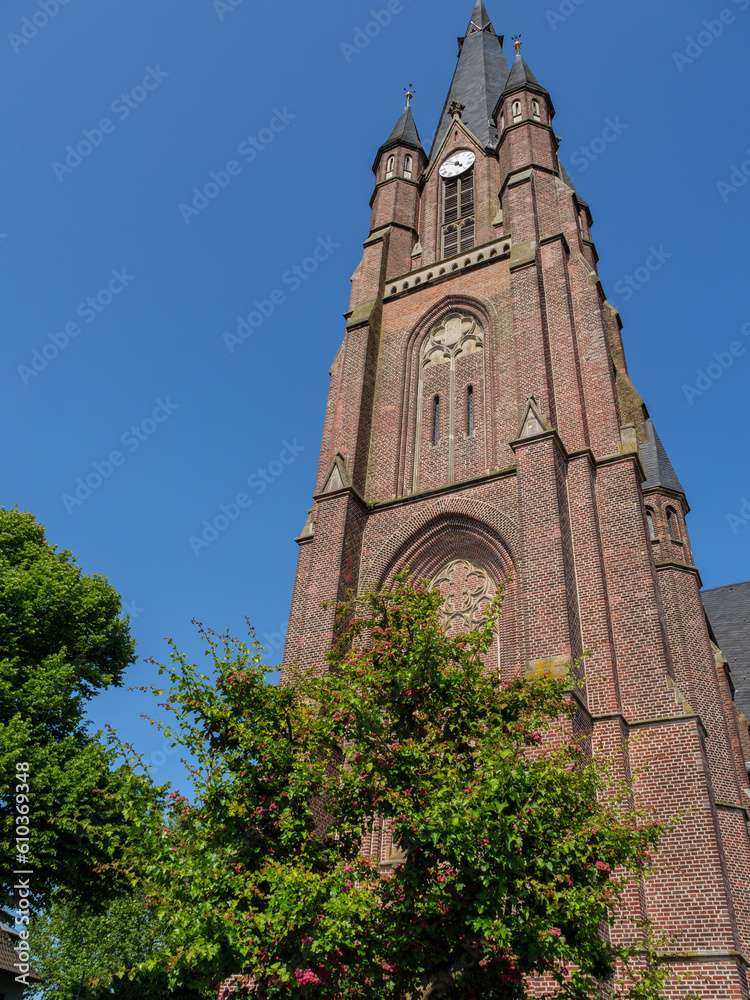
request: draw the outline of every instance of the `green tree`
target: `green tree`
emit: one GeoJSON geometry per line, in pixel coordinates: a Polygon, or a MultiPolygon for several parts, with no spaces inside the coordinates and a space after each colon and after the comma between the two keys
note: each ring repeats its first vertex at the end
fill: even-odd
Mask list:
{"type": "Polygon", "coordinates": [[[166,971],[143,973],[132,980],[117,973],[147,959],[153,949],[158,948],[162,939],[162,930],[147,907],[142,895],[123,896],[110,901],[101,912],[91,912],[77,908],[66,895],[55,893],[44,913],[34,917],[31,930],[35,956],[35,967],[44,980],[34,989],[34,1000],[73,1000],[79,993],[82,1000],[199,1000],[202,994],[188,990],[170,991],[166,971]]]}
{"type": "Polygon", "coordinates": [[[96,860],[103,858],[83,829],[115,821],[111,800],[102,794],[125,777],[110,772],[116,756],[90,734],[85,716],[86,704],[96,693],[112,685],[120,685],[126,667],[133,662],[135,648],[127,619],[122,619],[120,598],[104,577],[84,575],[70,552],[57,550],[46,541],[44,529],[30,513],[0,508],[0,860],[3,898],[13,901],[14,868],[32,866],[34,873],[30,886],[34,905],[45,903],[56,885],[74,892],[84,892],[96,860]],[[28,764],[29,855],[19,855],[14,836],[16,768],[18,763],[28,764]]]}
{"type": "Polygon", "coordinates": [[[113,837],[110,848],[125,857],[124,871],[168,930],[144,968],[168,970],[172,982],[224,983],[220,996],[373,1000],[384,997],[519,998],[527,995],[526,976],[545,975],[560,997],[599,996],[605,979],[609,996],[656,997],[665,974],[656,966],[637,972],[631,951],[610,944],[601,928],[614,922],[626,888],[647,872],[661,828],[631,811],[627,787],[618,790],[603,767],[588,756],[585,735],[574,733],[570,700],[562,681],[546,678],[502,684],[482,666],[494,633],[500,605],[491,607],[484,626],[466,635],[445,635],[440,622],[440,596],[402,578],[391,593],[374,593],[343,610],[342,637],[326,673],[301,675],[283,686],[270,686],[260,650],[201,629],[212,667],[209,677],[173,649],[166,706],[176,717],[168,733],[194,755],[195,802],[171,792],[168,823],[163,821],[155,792],[152,810],[131,813],[139,834],[129,845],[113,837]],[[387,878],[361,854],[361,834],[377,821],[390,824],[402,858],[387,878]]]}

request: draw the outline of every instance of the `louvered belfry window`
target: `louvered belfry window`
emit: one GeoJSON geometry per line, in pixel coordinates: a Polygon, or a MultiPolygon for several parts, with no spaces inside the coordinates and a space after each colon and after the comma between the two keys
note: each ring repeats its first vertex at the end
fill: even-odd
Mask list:
{"type": "Polygon", "coordinates": [[[475,245],[474,194],[474,175],[473,170],[461,177],[448,179],[444,183],[442,250],[442,257],[446,258],[472,249],[475,245]]]}

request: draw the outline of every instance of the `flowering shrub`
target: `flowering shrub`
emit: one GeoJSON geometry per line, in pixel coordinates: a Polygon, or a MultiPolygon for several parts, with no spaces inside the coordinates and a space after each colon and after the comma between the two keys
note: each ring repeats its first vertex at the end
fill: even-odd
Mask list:
{"type": "Polygon", "coordinates": [[[561,998],[597,997],[607,979],[607,995],[654,999],[665,976],[652,966],[643,978],[627,968],[633,953],[608,942],[601,928],[615,921],[624,892],[647,871],[661,828],[632,811],[629,787],[616,788],[602,765],[591,759],[587,734],[574,729],[574,711],[563,681],[544,678],[502,684],[483,667],[500,612],[500,599],[488,608],[485,623],[469,634],[445,635],[439,617],[441,597],[402,577],[390,593],[373,593],[341,610],[338,641],[326,672],[289,677],[283,686],[270,685],[261,649],[201,630],[216,673],[211,680],[173,650],[168,704],[177,721],[166,733],[194,755],[195,802],[178,795],[162,801],[137,815],[141,836],[127,844],[126,875],[149,894],[150,904],[171,929],[151,964],[166,967],[174,982],[222,983],[220,998],[257,997],[266,1000],[374,1000],[429,996],[513,1000],[527,996],[527,977],[545,975],[561,998]],[[376,820],[390,825],[404,861],[386,873],[362,854],[362,835],[376,820]]]}

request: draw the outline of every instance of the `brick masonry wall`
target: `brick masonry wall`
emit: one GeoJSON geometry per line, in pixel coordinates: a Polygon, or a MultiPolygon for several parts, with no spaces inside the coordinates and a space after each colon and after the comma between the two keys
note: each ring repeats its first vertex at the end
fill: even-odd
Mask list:
{"type": "MultiPolygon", "coordinates": [[[[741,961],[750,960],[748,785],[744,764],[750,742],[737,721],[726,676],[709,642],[681,497],[656,490],[643,497],[639,456],[622,448],[620,425],[634,423],[639,442],[645,441],[644,403],[628,379],[619,322],[598,281],[588,213],[559,175],[551,105],[540,95],[522,92],[523,120],[513,124],[510,98],[503,103],[505,126],[497,153],[485,151],[457,120],[418,185],[400,179],[384,182],[380,161],[372,230],[354,278],[345,340],[333,364],[312,519],[313,536],[302,540],[284,663],[319,669],[334,638],[334,610],[320,605],[375,586],[389,586],[402,566],[432,581],[456,558],[479,567],[508,592],[490,664],[505,680],[525,673],[530,660],[586,653],[580,724],[620,777],[634,776],[634,804],[675,823],[664,844],[656,877],[634,890],[613,936],[637,941],[639,920],[648,919],[669,935],[676,969],[696,975],[699,985],[674,980],[670,995],[750,999],[741,961]],[[508,237],[511,251],[394,295],[390,280],[437,261],[440,251],[442,181],[436,167],[451,151],[474,148],[477,243],[508,237]],[[476,321],[482,348],[454,362],[422,367],[425,340],[454,312],[476,321]],[[353,486],[320,496],[336,454],[342,455],[353,486]],[[547,426],[517,441],[529,398],[533,396],[547,426]],[[475,435],[467,436],[465,404],[468,384],[475,389],[475,435]],[[433,444],[434,396],[441,397],[441,440],[433,444]],[[678,538],[669,534],[667,510],[673,509],[678,538]],[[645,516],[652,510],[657,539],[651,540],[645,516]],[[540,100],[540,122],[532,121],[532,99],[540,100]],[[417,239],[423,254],[411,258],[417,239]]],[[[391,831],[376,824],[365,838],[364,851],[383,862],[392,851],[391,831]]]]}

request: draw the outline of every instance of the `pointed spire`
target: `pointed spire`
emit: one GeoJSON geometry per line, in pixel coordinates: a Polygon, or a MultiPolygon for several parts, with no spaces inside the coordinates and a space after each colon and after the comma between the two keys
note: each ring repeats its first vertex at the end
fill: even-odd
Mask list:
{"type": "Polygon", "coordinates": [[[685,491],[675,471],[651,420],[646,420],[647,443],[640,445],[641,460],[647,479],[643,486],[643,491],[662,488],[685,496],[685,491]]]}
{"type": "Polygon", "coordinates": [[[466,32],[467,36],[476,31],[483,31],[488,29],[493,30],[491,21],[483,0],[477,0],[472,17],[466,32]]]}
{"type": "Polygon", "coordinates": [[[532,90],[549,97],[548,91],[542,87],[528,66],[521,53],[521,43],[518,39],[515,44],[516,50],[516,56],[503,92],[503,96],[518,90],[532,90]]]}
{"type": "Polygon", "coordinates": [[[408,102],[386,142],[379,148],[377,160],[382,153],[396,146],[405,146],[414,149],[419,152],[424,152],[413,115],[411,108],[411,101],[407,98],[408,102]]]}
{"type": "Polygon", "coordinates": [[[436,150],[450,127],[452,119],[449,109],[453,101],[466,105],[461,120],[484,145],[493,146],[497,141],[497,132],[493,120],[493,112],[508,78],[510,70],[502,49],[503,39],[496,34],[483,0],[476,0],[474,11],[465,37],[459,39],[459,60],[431,150],[436,150]]]}

